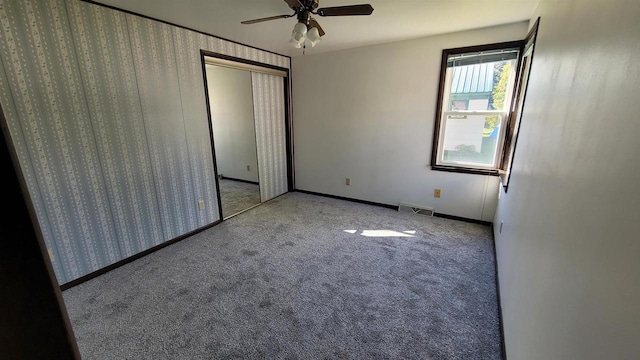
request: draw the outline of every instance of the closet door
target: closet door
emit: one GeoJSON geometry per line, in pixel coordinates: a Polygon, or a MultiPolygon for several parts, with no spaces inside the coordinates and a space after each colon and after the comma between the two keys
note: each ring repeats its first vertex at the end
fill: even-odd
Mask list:
{"type": "Polygon", "coordinates": [[[261,201],[264,202],[287,192],[287,166],[285,116],[285,99],[284,78],[278,76],[262,73],[252,72],[252,86],[254,105],[254,112],[260,188],[261,192],[261,201]]]}

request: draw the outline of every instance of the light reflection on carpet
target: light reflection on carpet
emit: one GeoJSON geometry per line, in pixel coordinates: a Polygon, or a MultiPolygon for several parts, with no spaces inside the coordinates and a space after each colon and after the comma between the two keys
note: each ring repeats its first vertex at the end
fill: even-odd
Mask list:
{"type": "MultiPolygon", "coordinates": [[[[412,237],[417,232],[414,230],[400,232],[392,230],[363,230],[359,235],[367,237],[412,237]]],[[[345,230],[343,231],[352,234],[356,234],[359,230],[345,230]]]]}

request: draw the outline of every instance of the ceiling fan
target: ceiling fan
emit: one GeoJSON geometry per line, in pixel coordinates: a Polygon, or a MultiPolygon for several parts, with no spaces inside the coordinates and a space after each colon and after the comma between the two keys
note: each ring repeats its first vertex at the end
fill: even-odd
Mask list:
{"type": "Polygon", "coordinates": [[[291,39],[289,43],[296,48],[300,48],[304,46],[305,38],[310,41],[313,48],[325,33],[318,23],[311,15],[328,16],[342,16],[369,15],[374,11],[373,7],[369,4],[342,6],[319,8],[319,0],[284,0],[294,12],[293,14],[280,15],[250,20],[240,22],[243,24],[253,24],[265,21],[287,18],[296,16],[298,20],[293,30],[291,39]]]}

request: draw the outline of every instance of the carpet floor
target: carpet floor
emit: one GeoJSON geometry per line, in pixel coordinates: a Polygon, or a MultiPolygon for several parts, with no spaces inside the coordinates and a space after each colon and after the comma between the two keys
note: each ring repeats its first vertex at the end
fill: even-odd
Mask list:
{"type": "Polygon", "coordinates": [[[220,192],[221,198],[223,217],[225,218],[247,209],[261,202],[260,195],[259,185],[228,179],[219,179],[220,192]]]}
{"type": "Polygon", "coordinates": [[[83,359],[501,359],[501,343],[495,282],[492,232],[487,226],[409,213],[301,193],[288,193],[209,229],[63,292],[83,359]]]}

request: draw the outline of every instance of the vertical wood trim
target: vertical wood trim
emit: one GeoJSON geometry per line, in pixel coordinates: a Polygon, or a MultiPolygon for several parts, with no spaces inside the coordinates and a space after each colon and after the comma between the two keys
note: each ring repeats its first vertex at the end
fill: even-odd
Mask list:
{"type": "Polygon", "coordinates": [[[202,50],[200,51],[201,57],[201,63],[202,71],[204,79],[204,88],[206,105],[208,122],[210,139],[211,145],[212,157],[215,181],[216,190],[218,207],[218,211],[219,219],[222,220],[223,218],[221,198],[220,193],[219,178],[217,166],[217,161],[215,149],[215,143],[214,139],[212,119],[211,114],[210,102],[208,88],[208,80],[206,72],[206,68],[205,55],[206,51],[202,50]]]}
{"type": "Polygon", "coordinates": [[[0,313],[0,322],[4,325],[0,329],[0,341],[3,345],[0,351],[0,358],[21,358],[28,359],[43,358],[80,359],[80,355],[73,331],[43,238],[42,233],[39,229],[33,204],[28,199],[28,191],[24,176],[18,164],[18,156],[10,136],[4,113],[0,105],[0,125],[2,129],[0,149],[0,159],[6,194],[3,200],[3,206],[13,209],[0,219],[0,230],[3,240],[3,250],[0,254],[0,283],[3,289],[3,307],[0,313]]]}

